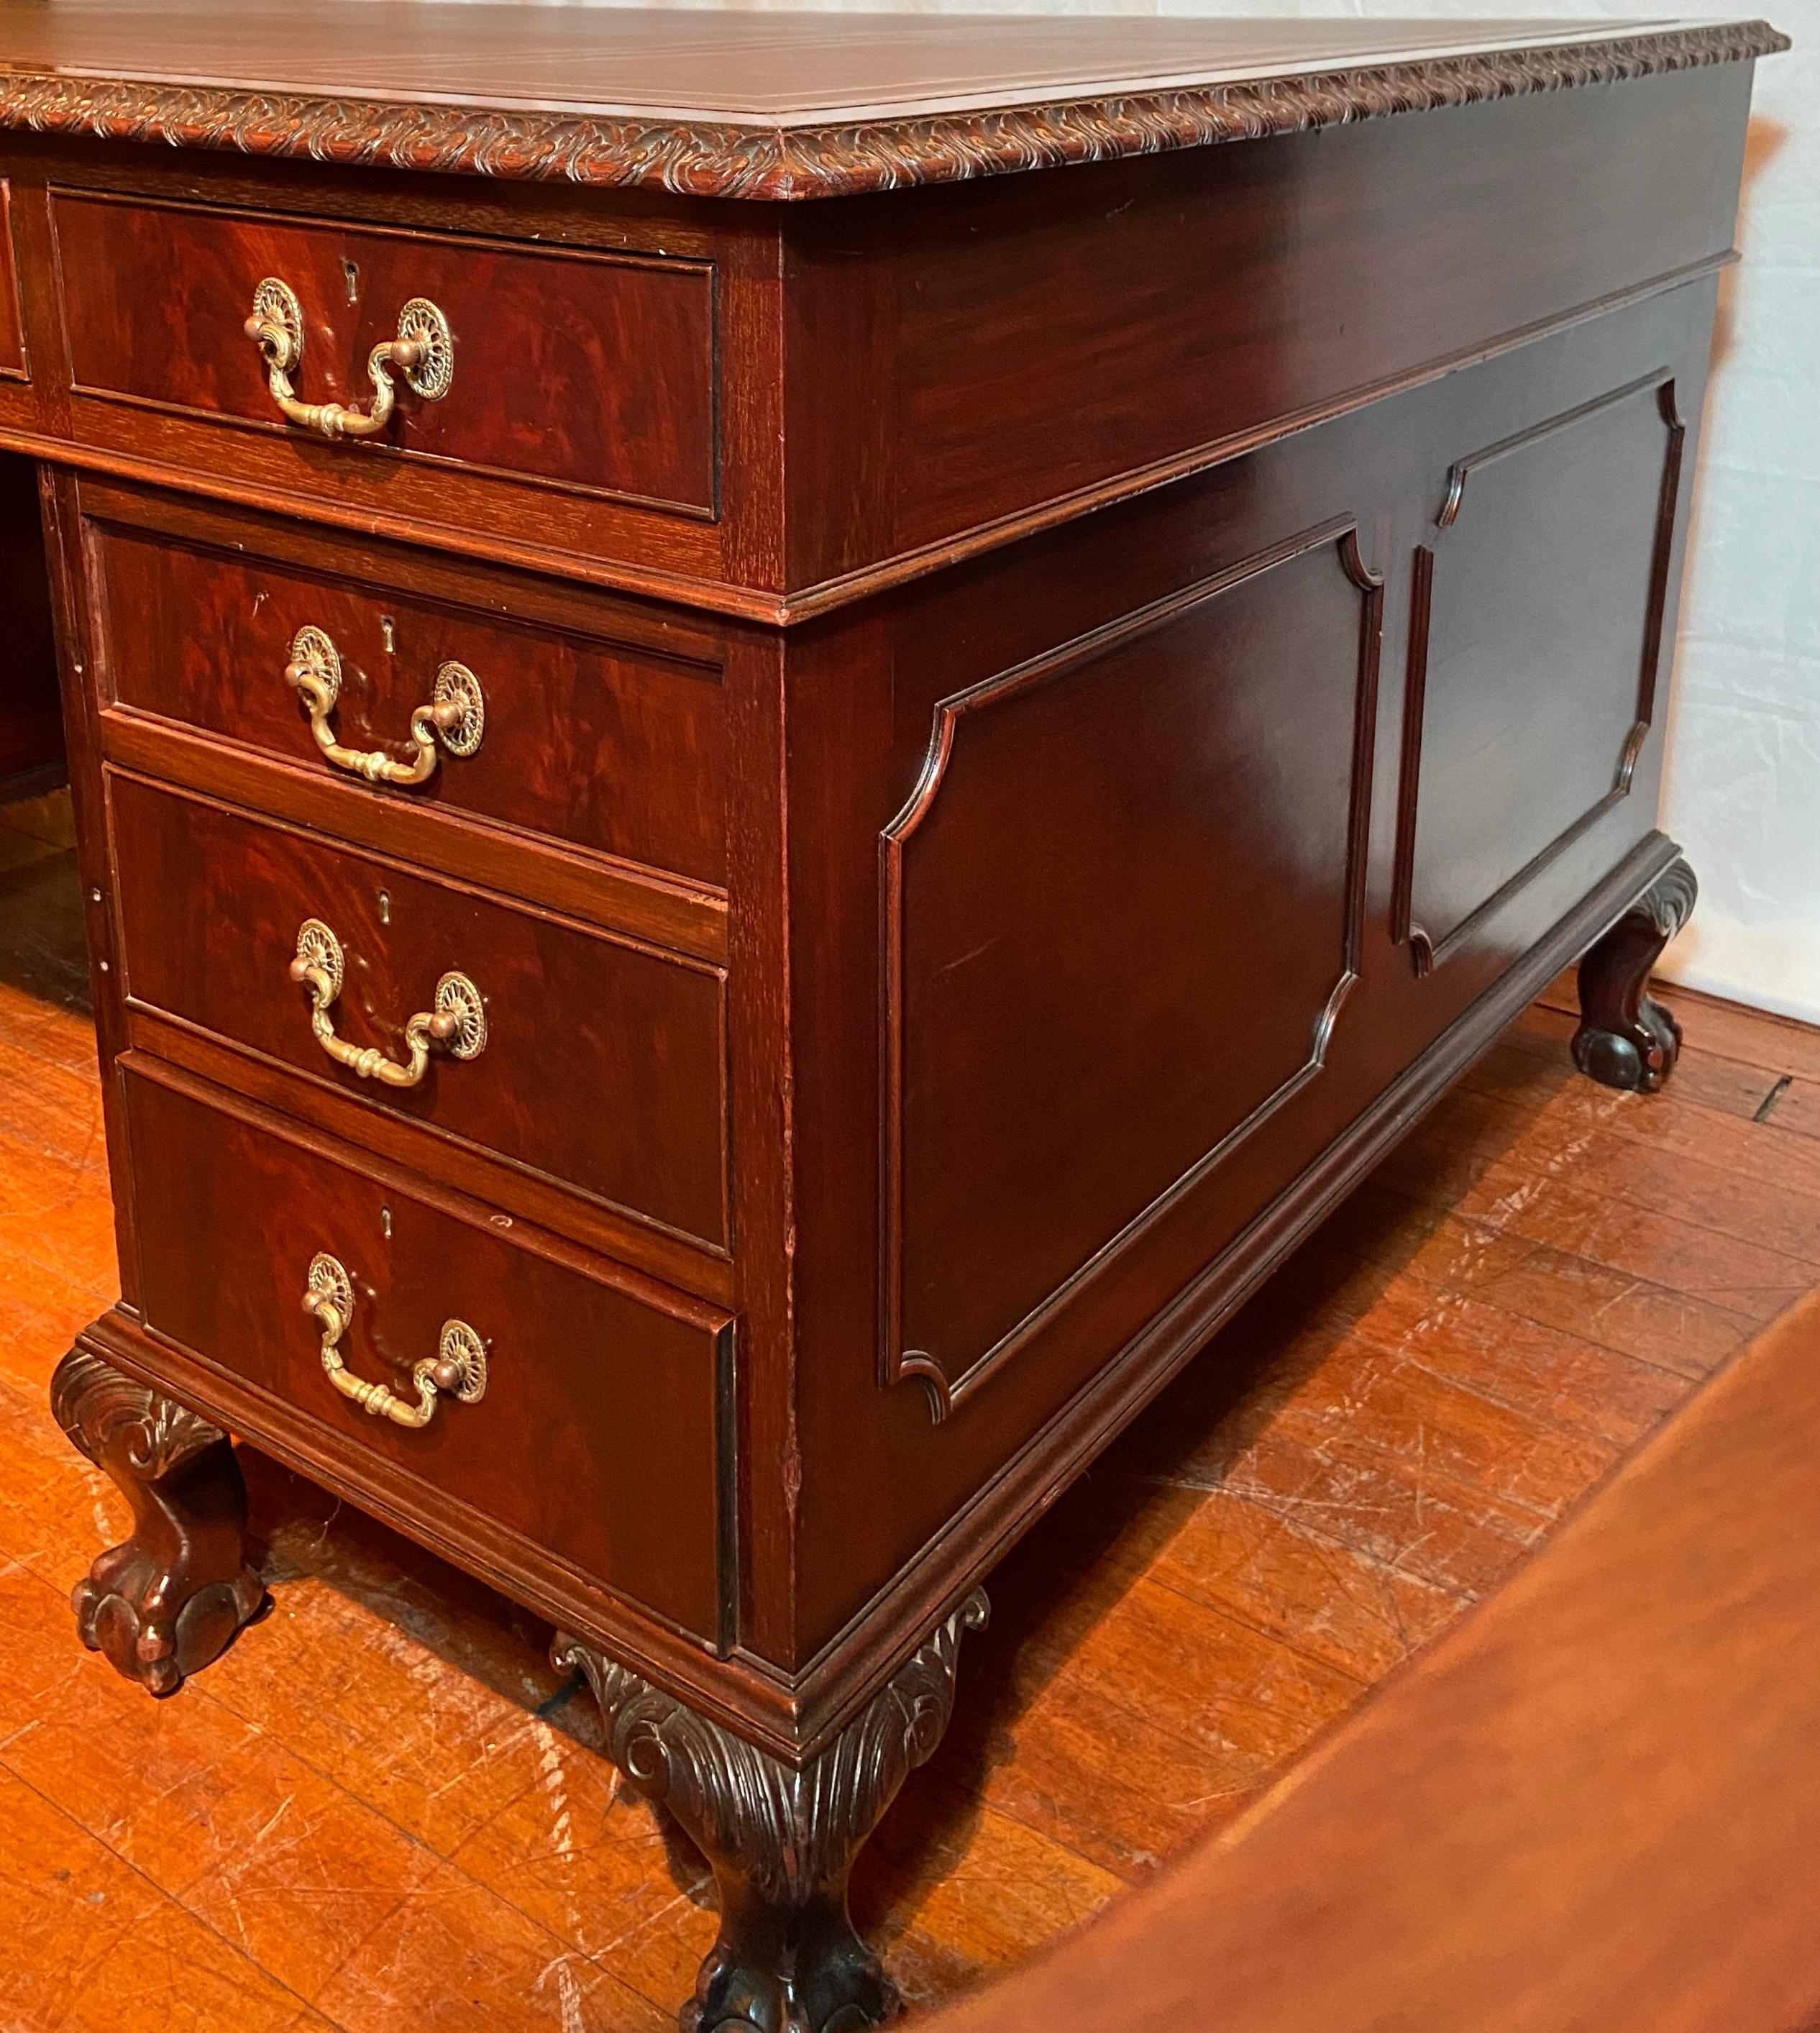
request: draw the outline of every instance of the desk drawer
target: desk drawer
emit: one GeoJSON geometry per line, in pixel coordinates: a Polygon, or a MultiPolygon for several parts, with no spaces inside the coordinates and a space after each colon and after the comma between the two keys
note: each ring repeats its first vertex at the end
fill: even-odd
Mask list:
{"type": "Polygon", "coordinates": [[[701,262],[524,246],[493,240],[224,211],[62,190],[51,198],[69,369],[74,392],[285,432],[320,447],[321,431],[286,419],[272,391],[260,346],[244,330],[262,283],[281,283],[301,313],[301,352],[287,373],[298,399],[371,410],[376,392],[367,365],[373,349],[398,339],[406,305],[429,305],[446,325],[446,389],[422,395],[395,368],[395,408],[380,432],[359,442],[346,434],[316,465],[324,479],[343,461],[403,455],[710,518],[715,511],[717,452],[713,269],[701,262]]]}
{"type": "Polygon", "coordinates": [[[92,486],[85,534],[99,621],[104,689],[112,702],[290,760],[366,798],[444,807],[712,885],[725,882],[726,792],[724,702],[717,665],[700,661],[708,646],[691,638],[673,654],[613,639],[615,608],[579,590],[473,575],[470,606],[448,597],[449,567],[385,550],[379,557],[412,587],[433,574],[436,597],[375,580],[371,554],[317,533],[274,532],[261,519],[92,486]],[[426,729],[427,749],[411,739],[414,714],[472,690],[478,711],[451,729],[426,729]],[[335,695],[324,712],[286,679],[287,668],[311,671],[335,695]],[[309,557],[262,555],[261,541],[309,557]],[[385,765],[376,777],[362,757],[385,765]]]}
{"type": "MultiPolygon", "coordinates": [[[[726,1246],[724,976],[712,966],[680,960],[215,803],[117,773],[108,779],[125,988],[129,1000],[339,1087],[363,1100],[579,1189],[601,1203],[717,1249],[726,1246]],[[305,922],[325,928],[339,949],[339,992],[327,998],[326,1024],[346,1048],[376,1054],[365,1076],[331,1057],[312,1024],[316,990],[290,975],[305,922]],[[461,976],[478,998],[485,1039],[474,1024],[451,1041],[429,1039],[420,1079],[410,1087],[388,1084],[381,1066],[409,1066],[413,1016],[437,1011],[440,983],[461,976]]],[[[469,989],[443,996],[442,1013],[462,1020],[469,989]]],[[[311,949],[323,961],[328,948],[319,932],[311,949]]]]}
{"type": "Polygon", "coordinates": [[[541,1240],[528,1245],[504,1234],[512,1224],[301,1133],[293,1135],[223,1096],[129,1070],[123,1079],[142,1272],[141,1301],[148,1327],[301,1411],[326,1438],[325,1458],[354,1447],[410,1494],[410,1511],[439,1515],[459,1534],[464,1507],[710,1641],[721,1635],[719,1404],[730,1328],[724,1315],[609,1271],[591,1275],[576,1257],[541,1240]],[[404,1406],[420,1408],[413,1372],[443,1346],[445,1323],[462,1323],[485,1347],[485,1388],[476,1402],[439,1392],[427,1423],[413,1428],[362,1410],[332,1384],[322,1360],[323,1323],[302,1310],[313,1260],[331,1256],[346,1273],[354,1301],[334,1353],[350,1379],[384,1385],[404,1406]]]}

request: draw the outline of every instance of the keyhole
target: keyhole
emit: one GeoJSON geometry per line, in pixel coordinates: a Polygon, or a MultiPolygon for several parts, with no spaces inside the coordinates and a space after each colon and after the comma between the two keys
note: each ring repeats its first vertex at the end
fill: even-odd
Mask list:
{"type": "Polygon", "coordinates": [[[380,1211],[382,1237],[388,1241],[392,1234],[392,1215],[389,1207],[383,1206],[380,1211]]]}
{"type": "Polygon", "coordinates": [[[395,653],[395,624],[391,616],[382,616],[380,622],[384,650],[388,655],[395,653]]]}
{"type": "Polygon", "coordinates": [[[357,265],[344,257],[342,263],[346,286],[347,302],[351,305],[358,303],[358,273],[357,265]]]}
{"type": "Polygon", "coordinates": [[[380,920],[382,924],[389,924],[391,901],[388,891],[382,889],[377,892],[377,901],[380,920]]]}

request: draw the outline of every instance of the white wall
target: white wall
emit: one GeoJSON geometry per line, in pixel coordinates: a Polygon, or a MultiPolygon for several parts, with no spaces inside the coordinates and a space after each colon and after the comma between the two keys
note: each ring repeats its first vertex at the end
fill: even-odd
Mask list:
{"type": "Polygon", "coordinates": [[[1665,960],[1665,972],[1720,994],[1820,1022],[1820,0],[1772,0],[1769,17],[1796,40],[1794,51],[1759,63],[1738,241],[1744,260],[1725,279],[1699,470],[1672,709],[1663,825],[1685,844],[1702,885],[1700,907],[1665,960]]]}
{"type": "MultiPolygon", "coordinates": [[[[1726,277],[1698,478],[1695,519],[1670,712],[1663,826],[1685,845],[1702,883],[1699,908],[1667,957],[1664,970],[1692,987],[1820,1022],[1820,0],[1757,0],[1796,49],[1759,63],[1738,241],[1745,260],[1726,277]]],[[[1635,18],[1642,9],[1631,0],[1360,0],[1298,6],[1296,0],[883,0],[896,11],[1425,17],[1635,18]]],[[[1757,11],[1747,0],[1733,17],[1757,11]]]]}

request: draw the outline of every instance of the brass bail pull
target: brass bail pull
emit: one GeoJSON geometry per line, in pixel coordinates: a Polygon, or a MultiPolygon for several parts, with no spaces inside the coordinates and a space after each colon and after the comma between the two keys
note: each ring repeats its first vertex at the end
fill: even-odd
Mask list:
{"type": "Polygon", "coordinates": [[[313,737],[329,763],[372,783],[413,787],[427,782],[437,769],[440,744],[457,757],[471,756],[480,747],[485,729],[485,702],[479,683],[471,669],[455,661],[444,661],[436,672],[429,702],[413,712],[407,732],[415,753],[409,762],[398,759],[381,751],[358,751],[339,743],[331,721],[343,683],[342,664],[335,643],[323,630],[308,624],[297,630],[283,676],[307,708],[313,737]]]}
{"type": "Polygon", "coordinates": [[[367,369],[375,394],[370,410],[340,403],[309,403],[298,398],[291,377],[301,365],[305,349],[305,325],[300,301],[283,279],[269,275],[259,283],[243,330],[262,354],[271,398],[287,420],[329,439],[373,437],[384,429],[396,404],[396,374],[420,397],[439,400],[448,392],[453,375],[453,337],[442,310],[428,299],[412,298],[402,309],[396,336],[372,349],[367,369]]]}
{"type": "Polygon", "coordinates": [[[418,1361],[412,1372],[418,1397],[414,1403],[399,1398],[386,1385],[361,1380],[347,1368],[339,1346],[352,1320],[355,1301],[351,1279],[342,1263],[326,1252],[317,1252],[309,1267],[302,1308],[319,1325],[322,1365],[334,1388],[369,1413],[413,1429],[428,1425],[444,1395],[476,1404],[485,1396],[489,1375],[486,1344],[473,1328],[458,1318],[446,1320],[440,1332],[437,1356],[418,1361]]]}
{"type": "Polygon", "coordinates": [[[463,973],[448,972],[436,984],[431,1009],[412,1015],[404,1028],[409,1058],[403,1065],[376,1047],[358,1047],[336,1035],[332,1011],[343,986],[346,962],[340,942],[331,929],[319,919],[309,919],[299,928],[294,957],[287,969],[291,980],[309,989],[312,1033],[328,1057],[359,1075],[398,1088],[414,1088],[424,1080],[433,1046],[459,1060],[478,1057],[488,1041],[484,1000],[475,983],[463,973]]]}

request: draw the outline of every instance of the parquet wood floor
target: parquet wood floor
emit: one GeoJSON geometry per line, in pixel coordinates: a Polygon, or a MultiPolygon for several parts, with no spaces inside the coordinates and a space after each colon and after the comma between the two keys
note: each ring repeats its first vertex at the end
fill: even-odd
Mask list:
{"type": "MultiPolygon", "coordinates": [[[[994,1625],[965,1658],[955,1728],[862,1859],[855,1904],[916,2005],[939,2001],[1051,1939],[1279,1776],[1314,1735],[1504,1575],[1699,1381],[1820,1279],[1820,1035],[1722,1005],[1680,998],[1691,1039],[1670,1092],[1649,1100],[1610,1094],[1571,1073],[1560,984],[1025,1542],[993,1581],[994,1625]]],[[[550,1669],[537,1621],[268,1463],[246,1464],[276,1610],[174,1702],[155,1705],[77,1647],[65,1598],[95,1552],[124,1526],[113,1490],[54,1430],[45,1386],[71,1335],[114,1295],[111,1229],[66,808],[55,799],[0,814],[0,1885],[9,1940],[0,1962],[4,2033],[325,2033],[645,2031],[665,2027],[714,1929],[700,1859],[642,1805],[617,1796],[589,1701],[550,1669]]]]}

